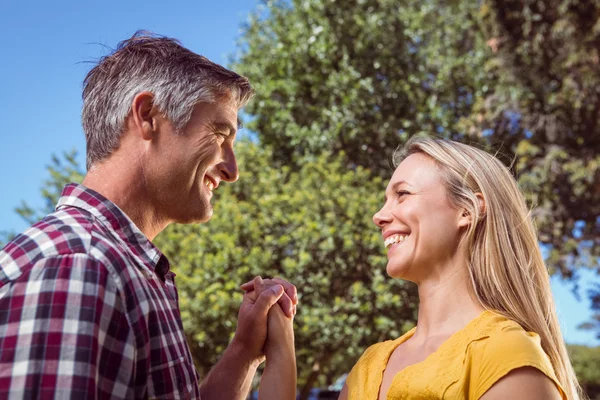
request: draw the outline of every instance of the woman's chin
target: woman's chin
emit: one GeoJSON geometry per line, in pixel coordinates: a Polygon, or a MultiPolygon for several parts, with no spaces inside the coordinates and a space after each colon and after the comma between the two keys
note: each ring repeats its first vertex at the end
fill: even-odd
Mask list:
{"type": "Polygon", "coordinates": [[[390,262],[388,262],[386,269],[387,274],[392,278],[397,279],[410,280],[408,272],[408,268],[404,266],[395,264],[390,262]]]}

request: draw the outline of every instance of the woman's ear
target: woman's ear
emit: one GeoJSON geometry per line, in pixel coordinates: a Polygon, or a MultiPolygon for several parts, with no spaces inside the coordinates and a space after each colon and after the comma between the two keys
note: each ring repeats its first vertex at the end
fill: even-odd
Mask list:
{"type": "MultiPolygon", "coordinates": [[[[469,226],[473,221],[473,217],[468,210],[464,210],[459,220],[459,227],[461,228],[469,226]]],[[[479,205],[479,214],[480,218],[484,216],[486,212],[486,205],[485,200],[482,193],[478,192],[474,194],[477,197],[479,205]]]]}
{"type": "Polygon", "coordinates": [[[483,217],[486,213],[487,209],[485,199],[482,193],[480,192],[475,193],[475,194],[479,201],[480,212],[480,216],[483,217]]]}

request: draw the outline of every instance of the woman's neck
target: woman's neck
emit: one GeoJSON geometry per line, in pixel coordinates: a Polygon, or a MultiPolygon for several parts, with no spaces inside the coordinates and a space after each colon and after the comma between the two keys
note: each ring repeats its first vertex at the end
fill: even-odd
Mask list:
{"type": "Polygon", "coordinates": [[[470,280],[466,267],[463,265],[449,266],[443,269],[443,273],[438,274],[435,278],[431,278],[419,283],[418,288],[420,301],[418,313],[417,329],[413,337],[413,341],[426,341],[430,338],[444,336],[449,336],[463,328],[472,320],[481,314],[485,309],[473,298],[470,280]]]}

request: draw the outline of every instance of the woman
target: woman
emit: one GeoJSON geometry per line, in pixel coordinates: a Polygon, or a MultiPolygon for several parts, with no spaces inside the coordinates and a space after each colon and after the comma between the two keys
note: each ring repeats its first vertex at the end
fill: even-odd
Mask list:
{"type": "Polygon", "coordinates": [[[539,249],[535,230],[524,199],[508,169],[496,158],[476,148],[447,140],[418,137],[410,139],[395,160],[397,167],[387,187],[385,205],[372,219],[381,230],[388,254],[387,272],[392,277],[413,281],[417,284],[420,299],[417,326],[398,339],[376,344],[367,349],[350,373],[339,398],[343,400],[410,399],[578,399],[582,396],[561,335],[550,290],[549,277],[539,249]]]}

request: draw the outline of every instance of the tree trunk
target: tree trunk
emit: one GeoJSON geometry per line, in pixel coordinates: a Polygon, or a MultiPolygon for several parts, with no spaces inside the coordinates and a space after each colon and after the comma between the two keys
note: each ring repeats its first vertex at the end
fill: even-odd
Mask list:
{"type": "Polygon", "coordinates": [[[307,380],[300,393],[300,395],[299,400],[307,400],[310,393],[311,388],[312,389],[315,382],[318,377],[320,369],[320,365],[318,361],[315,361],[311,372],[307,380]]]}
{"type": "Polygon", "coordinates": [[[335,352],[331,350],[326,353],[326,355],[320,360],[316,360],[313,364],[312,370],[307,379],[307,380],[300,393],[299,400],[307,400],[309,395],[310,395],[310,391],[313,387],[315,382],[320,375],[321,365],[327,365],[335,352]]]}

